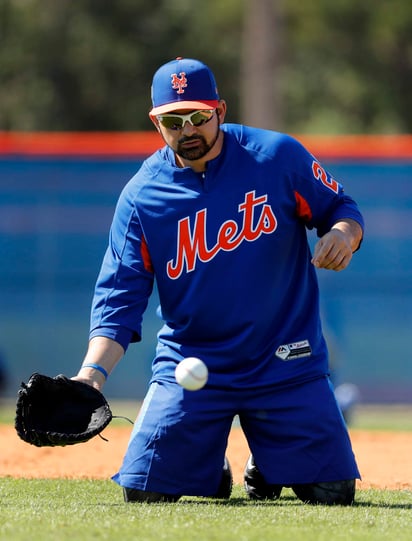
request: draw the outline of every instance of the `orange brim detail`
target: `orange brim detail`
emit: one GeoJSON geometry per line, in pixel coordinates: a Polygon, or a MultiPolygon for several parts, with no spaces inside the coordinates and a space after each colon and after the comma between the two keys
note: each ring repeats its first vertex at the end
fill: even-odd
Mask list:
{"type": "Polygon", "coordinates": [[[213,109],[217,108],[219,104],[219,100],[205,100],[203,101],[179,101],[166,104],[161,106],[155,107],[150,111],[149,116],[154,117],[158,115],[172,112],[176,112],[182,110],[200,110],[213,109]]]}

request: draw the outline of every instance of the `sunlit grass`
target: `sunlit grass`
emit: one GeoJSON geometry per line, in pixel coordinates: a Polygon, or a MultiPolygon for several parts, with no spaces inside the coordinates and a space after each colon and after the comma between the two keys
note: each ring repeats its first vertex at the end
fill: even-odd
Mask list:
{"type": "Polygon", "coordinates": [[[318,541],[342,540],[367,541],[409,541],[412,524],[412,491],[382,491],[372,490],[358,491],[356,503],[350,507],[311,506],[298,501],[290,490],[284,490],[280,501],[257,503],[247,500],[241,487],[235,485],[231,500],[225,501],[186,497],[174,504],[127,504],[123,502],[119,487],[110,481],[64,480],[31,480],[4,478],[0,480],[0,540],[25,541],[29,538],[47,541],[103,540],[184,541],[222,541],[261,541],[267,539],[318,541]]]}

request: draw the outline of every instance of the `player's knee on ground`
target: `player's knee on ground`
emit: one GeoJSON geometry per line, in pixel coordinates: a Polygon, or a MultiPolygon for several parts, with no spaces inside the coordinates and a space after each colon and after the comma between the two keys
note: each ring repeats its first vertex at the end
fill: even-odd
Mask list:
{"type": "Polygon", "coordinates": [[[292,485],[292,489],[299,499],[306,503],[315,504],[338,505],[350,505],[354,502],[355,488],[355,480],[343,480],[345,481],[327,482],[316,483],[310,484],[292,485]]]}
{"type": "Polygon", "coordinates": [[[244,471],[244,486],[247,494],[250,498],[255,500],[276,499],[280,496],[282,489],[282,485],[273,485],[267,483],[257,466],[252,455],[249,458],[244,471]]]}
{"type": "MultiPolygon", "coordinates": [[[[171,495],[162,493],[146,491],[124,487],[123,490],[124,498],[125,502],[144,502],[148,503],[165,502],[177,502],[181,496],[179,495],[171,495]]],[[[212,497],[216,498],[227,499],[230,497],[233,485],[233,478],[231,468],[229,462],[225,456],[225,460],[221,479],[217,493],[212,497]]]]}
{"type": "Polygon", "coordinates": [[[180,496],[164,494],[163,493],[144,491],[136,489],[128,488],[123,488],[124,498],[125,502],[144,502],[148,503],[165,502],[175,502],[179,500],[180,496]]]}

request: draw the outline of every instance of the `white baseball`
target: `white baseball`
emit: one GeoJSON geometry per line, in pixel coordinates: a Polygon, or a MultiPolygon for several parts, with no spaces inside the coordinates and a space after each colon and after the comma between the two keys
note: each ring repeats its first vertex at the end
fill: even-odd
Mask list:
{"type": "Polygon", "coordinates": [[[175,370],[175,377],[177,382],[186,390],[195,391],[201,389],[206,383],[208,379],[208,369],[205,363],[197,357],[187,357],[178,364],[175,370]]]}

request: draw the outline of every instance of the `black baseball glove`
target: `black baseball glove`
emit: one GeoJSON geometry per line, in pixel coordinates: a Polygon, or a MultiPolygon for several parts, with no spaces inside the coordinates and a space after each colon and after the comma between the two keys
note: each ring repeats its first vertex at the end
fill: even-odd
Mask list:
{"type": "Polygon", "coordinates": [[[52,378],[35,372],[26,383],[22,383],[18,393],[16,408],[15,426],[17,433],[22,440],[39,447],[48,446],[65,446],[85,442],[97,435],[112,421],[112,413],[106,400],[101,392],[87,384],[69,379],[62,374],[52,378]]]}

